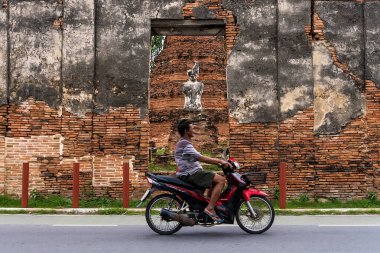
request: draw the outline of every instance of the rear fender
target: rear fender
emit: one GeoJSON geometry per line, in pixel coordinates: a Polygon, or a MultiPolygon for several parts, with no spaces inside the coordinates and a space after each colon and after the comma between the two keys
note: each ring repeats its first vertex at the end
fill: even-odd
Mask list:
{"type": "Polygon", "coordinates": [[[248,200],[252,197],[250,196],[261,196],[266,197],[269,195],[267,194],[262,191],[252,188],[249,188],[245,190],[244,190],[242,194],[242,197],[244,201],[250,201],[248,200]]]}
{"type": "Polygon", "coordinates": [[[139,208],[143,203],[143,202],[151,196],[151,194],[157,190],[158,190],[157,188],[153,186],[152,188],[147,190],[140,200],[140,203],[135,207],[139,208]]]}

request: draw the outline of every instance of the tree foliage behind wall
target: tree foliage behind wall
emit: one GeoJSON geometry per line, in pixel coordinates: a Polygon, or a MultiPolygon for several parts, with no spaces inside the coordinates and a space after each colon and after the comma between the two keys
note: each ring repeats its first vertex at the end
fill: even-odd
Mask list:
{"type": "Polygon", "coordinates": [[[155,64],[155,60],[157,56],[158,56],[163,49],[165,40],[165,36],[152,36],[151,43],[151,53],[150,66],[150,70],[152,70],[154,68],[155,64]]]}

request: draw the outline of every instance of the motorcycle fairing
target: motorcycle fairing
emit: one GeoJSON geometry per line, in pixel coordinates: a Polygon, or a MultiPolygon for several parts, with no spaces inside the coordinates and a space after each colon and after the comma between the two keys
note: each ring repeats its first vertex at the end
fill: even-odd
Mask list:
{"type": "Polygon", "coordinates": [[[242,197],[244,201],[249,201],[250,197],[255,195],[267,197],[269,195],[267,194],[262,191],[252,188],[247,188],[249,189],[243,190],[242,197]]]}

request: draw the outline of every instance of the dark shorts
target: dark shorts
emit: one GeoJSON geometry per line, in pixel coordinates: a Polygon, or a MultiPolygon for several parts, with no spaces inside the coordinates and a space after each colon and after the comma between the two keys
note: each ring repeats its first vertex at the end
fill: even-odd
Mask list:
{"type": "Polygon", "coordinates": [[[191,175],[187,176],[181,176],[180,179],[184,181],[197,186],[201,188],[210,188],[212,185],[215,174],[213,172],[205,171],[201,170],[203,171],[199,171],[191,175]]]}

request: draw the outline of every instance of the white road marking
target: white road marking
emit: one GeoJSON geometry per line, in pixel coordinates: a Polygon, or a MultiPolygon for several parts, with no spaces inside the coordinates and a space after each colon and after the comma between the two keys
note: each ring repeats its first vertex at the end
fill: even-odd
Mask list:
{"type": "Polygon", "coordinates": [[[320,227],[380,227],[380,224],[340,224],[332,225],[334,224],[331,224],[327,225],[317,225],[320,227]]]}
{"type": "Polygon", "coordinates": [[[94,224],[52,224],[52,226],[59,227],[115,227],[119,225],[111,224],[102,225],[94,224]]]}

